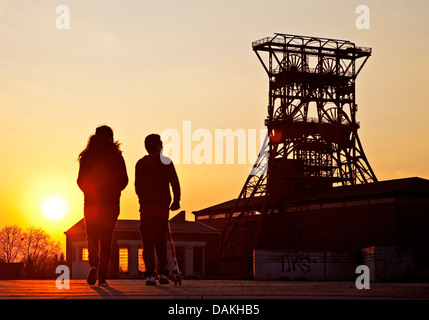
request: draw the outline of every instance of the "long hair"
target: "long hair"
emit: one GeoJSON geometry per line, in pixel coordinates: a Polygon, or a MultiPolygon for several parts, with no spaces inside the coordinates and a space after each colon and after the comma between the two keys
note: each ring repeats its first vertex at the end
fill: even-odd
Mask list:
{"type": "Polygon", "coordinates": [[[81,161],[83,156],[88,155],[102,155],[108,152],[113,150],[121,154],[122,152],[120,148],[120,143],[113,140],[113,131],[109,126],[104,125],[96,128],[95,134],[91,135],[88,140],[87,145],[83,151],[79,154],[78,161],[81,161]]]}

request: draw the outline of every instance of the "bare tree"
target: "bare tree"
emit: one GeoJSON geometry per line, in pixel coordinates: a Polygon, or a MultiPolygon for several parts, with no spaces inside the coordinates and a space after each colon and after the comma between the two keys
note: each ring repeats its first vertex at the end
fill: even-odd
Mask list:
{"type": "Polygon", "coordinates": [[[24,237],[23,261],[28,275],[31,277],[36,276],[40,276],[45,266],[53,260],[57,259],[61,251],[59,242],[52,240],[50,235],[40,228],[30,227],[26,231],[24,237]]]}
{"type": "Polygon", "coordinates": [[[11,226],[7,226],[0,229],[0,261],[8,263],[12,263],[20,259],[23,249],[23,233],[21,228],[15,225],[11,226]]]}

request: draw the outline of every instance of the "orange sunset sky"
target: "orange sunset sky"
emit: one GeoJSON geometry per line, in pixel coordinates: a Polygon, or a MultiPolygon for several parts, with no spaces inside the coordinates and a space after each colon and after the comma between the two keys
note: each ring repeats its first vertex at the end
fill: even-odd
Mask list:
{"type": "MultiPolygon", "coordinates": [[[[359,46],[372,47],[373,53],[357,79],[358,120],[362,124],[359,133],[366,154],[379,180],[417,176],[429,179],[429,1],[364,0],[289,1],[285,0],[148,0],[102,1],[66,0],[56,1],[0,0],[0,151],[0,227],[16,224],[24,228],[31,225],[43,228],[64,244],[66,230],[83,217],[83,196],[76,184],[78,168],[77,157],[98,124],[106,124],[114,128],[115,138],[121,142],[130,182],[122,194],[120,219],[139,219],[138,202],[134,190],[134,165],[145,153],[143,141],[147,134],[173,128],[181,132],[183,121],[192,121],[192,131],[203,127],[213,133],[215,129],[263,129],[268,100],[268,78],[251,47],[251,42],[272,35],[276,32],[351,40],[359,46]],[[65,216],[54,221],[43,214],[42,202],[52,196],[62,197],[68,207],[65,216]],[[370,30],[360,30],[355,27],[356,6],[366,4],[370,10],[370,30]],[[58,30],[55,23],[58,15],[55,10],[58,5],[67,5],[70,9],[70,30],[58,30]]],[[[182,188],[182,209],[186,210],[188,219],[194,218],[191,212],[237,197],[252,165],[202,164],[176,164],[182,188]]]]}

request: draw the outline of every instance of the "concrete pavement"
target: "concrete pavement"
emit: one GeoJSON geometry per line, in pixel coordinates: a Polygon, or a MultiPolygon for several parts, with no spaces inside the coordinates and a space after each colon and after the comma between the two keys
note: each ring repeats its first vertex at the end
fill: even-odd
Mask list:
{"type": "Polygon", "coordinates": [[[134,279],[110,279],[108,287],[89,286],[85,280],[70,280],[70,289],[57,289],[55,280],[0,280],[0,299],[75,299],[80,300],[85,299],[163,299],[178,299],[182,300],[199,299],[299,299],[377,299],[394,299],[429,300],[429,283],[371,283],[369,290],[358,290],[353,282],[319,282],[297,281],[262,281],[240,280],[184,280],[182,285],[175,286],[171,281],[169,285],[145,286],[144,280],[134,279]]]}

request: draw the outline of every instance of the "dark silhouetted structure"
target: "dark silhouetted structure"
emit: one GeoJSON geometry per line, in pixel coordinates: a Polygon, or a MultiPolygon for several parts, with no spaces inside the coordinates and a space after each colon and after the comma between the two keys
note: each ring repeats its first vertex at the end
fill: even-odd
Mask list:
{"type": "MultiPolygon", "coordinates": [[[[408,178],[345,186],[291,193],[289,197],[284,198],[281,211],[264,215],[259,236],[258,248],[263,249],[290,251],[296,250],[307,251],[341,251],[353,255],[354,268],[348,275],[347,279],[337,275],[337,280],[356,280],[354,269],[357,265],[364,264],[361,250],[370,247],[410,248],[414,253],[415,274],[426,274],[429,270],[429,180],[414,177],[408,178]]],[[[227,225],[231,211],[236,209],[235,216],[239,215],[243,200],[234,199],[194,212],[195,220],[216,228],[221,232],[227,225]]],[[[246,231],[259,225],[261,215],[252,215],[243,224],[246,231]]],[[[235,277],[241,276],[242,266],[238,261],[236,267],[230,262],[227,275],[235,277]]],[[[391,261],[395,270],[400,268],[402,261],[391,261]]],[[[326,262],[318,260],[315,266],[326,262]]],[[[286,269],[283,274],[286,278],[289,274],[286,269]]],[[[241,241],[250,241],[246,237],[241,241]]],[[[344,262],[337,259],[338,264],[344,262]]]]}
{"type": "Polygon", "coordinates": [[[220,247],[222,273],[252,274],[252,251],[270,236],[266,233],[261,237],[262,221],[272,214],[283,212],[285,199],[297,193],[330,189],[334,185],[351,185],[378,181],[365,155],[357,132],[360,124],[356,120],[357,105],[355,101],[355,79],[372,53],[370,48],[358,47],[349,41],[283,34],[275,34],[275,37],[266,38],[253,42],[252,47],[269,77],[269,91],[268,116],[265,121],[268,131],[268,138],[241,192],[234,208],[222,233],[220,247]]]}

